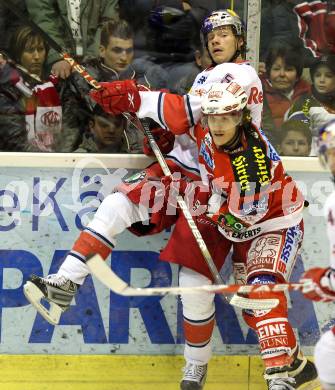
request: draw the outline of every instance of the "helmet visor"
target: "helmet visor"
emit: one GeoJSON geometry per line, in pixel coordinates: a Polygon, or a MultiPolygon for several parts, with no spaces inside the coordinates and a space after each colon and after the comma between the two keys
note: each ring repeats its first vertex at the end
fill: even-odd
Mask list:
{"type": "Polygon", "coordinates": [[[240,124],[242,116],[242,112],[236,112],[232,113],[215,115],[207,115],[207,124],[211,131],[223,130],[235,127],[240,124]]]}

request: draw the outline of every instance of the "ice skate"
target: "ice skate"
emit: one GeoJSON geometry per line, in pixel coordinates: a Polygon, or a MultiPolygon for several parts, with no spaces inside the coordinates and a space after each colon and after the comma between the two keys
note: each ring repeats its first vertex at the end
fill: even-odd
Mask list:
{"type": "Polygon", "coordinates": [[[61,314],[68,309],[73,298],[78,289],[78,285],[63,276],[59,276],[56,274],[52,274],[44,278],[32,274],[30,278],[25,284],[23,290],[27,299],[46,320],[53,325],[58,324],[61,314]],[[44,299],[50,303],[49,309],[40,302],[44,299]]]}
{"type": "Polygon", "coordinates": [[[203,365],[198,365],[190,363],[187,363],[184,369],[183,368],[184,374],[184,375],[180,384],[180,389],[183,390],[203,390],[207,375],[207,364],[203,365]]]}
{"type": "Polygon", "coordinates": [[[320,384],[316,368],[313,362],[310,361],[305,358],[301,359],[297,358],[293,364],[292,368],[288,373],[293,376],[296,382],[295,388],[301,390],[311,390],[319,388],[320,384]]]}
{"type": "Polygon", "coordinates": [[[314,364],[310,361],[304,357],[300,359],[297,357],[290,367],[284,367],[280,369],[276,368],[266,370],[265,374],[265,378],[267,379],[268,390],[293,390],[297,389],[302,390],[311,390],[319,388],[320,384],[317,378],[317,372],[314,364]]]}

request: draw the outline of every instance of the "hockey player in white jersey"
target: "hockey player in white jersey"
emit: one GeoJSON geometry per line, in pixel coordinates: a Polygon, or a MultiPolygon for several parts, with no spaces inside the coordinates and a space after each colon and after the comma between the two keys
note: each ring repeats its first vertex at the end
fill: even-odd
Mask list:
{"type": "MultiPolygon", "coordinates": [[[[335,190],[328,198],[325,203],[324,212],[327,222],[327,229],[330,251],[330,266],[325,268],[313,268],[305,272],[301,280],[312,280],[315,284],[315,288],[313,292],[305,294],[306,297],[315,301],[329,302],[333,301],[335,304],[335,190]]],[[[315,362],[323,388],[323,390],[335,390],[335,326],[322,335],[315,348],[315,362]]],[[[335,180],[335,120],[332,120],[320,129],[318,143],[318,151],[319,157],[323,165],[328,168],[333,176],[333,180],[335,180]]]]}

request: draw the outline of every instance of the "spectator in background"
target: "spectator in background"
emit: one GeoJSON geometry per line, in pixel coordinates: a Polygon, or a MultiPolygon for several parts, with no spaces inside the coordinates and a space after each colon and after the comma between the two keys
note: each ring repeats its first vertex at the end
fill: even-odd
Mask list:
{"type": "Polygon", "coordinates": [[[270,51],[266,60],[266,73],[262,78],[263,90],[264,94],[263,126],[267,131],[267,135],[270,140],[274,142],[276,138],[284,119],[285,114],[295,100],[296,101],[299,97],[310,93],[310,84],[301,78],[303,67],[302,59],[300,53],[292,50],[290,47],[279,46],[275,45],[270,51]]]}
{"type": "MultiPolygon", "coordinates": [[[[209,12],[215,9],[226,8],[226,6],[216,5],[221,1],[209,0],[205,2],[202,0],[189,0],[185,1],[177,0],[122,0],[119,5],[121,18],[127,20],[133,27],[135,34],[135,58],[148,55],[147,40],[149,25],[149,20],[152,16],[151,14],[157,7],[167,7],[165,14],[166,18],[171,18],[171,22],[177,22],[176,17],[178,15],[173,16],[173,14],[168,15],[167,11],[172,8],[174,13],[179,13],[182,17],[185,13],[189,13],[193,20],[191,27],[191,32],[197,40],[198,38],[198,33],[200,29],[202,21],[209,12]]],[[[158,52],[165,50],[158,41],[158,52]]],[[[184,40],[190,36],[190,31],[183,31],[187,34],[184,40]]],[[[183,37],[178,37],[178,41],[183,37]]],[[[158,28],[162,28],[162,26],[157,26],[158,28]]]]}
{"type": "Polygon", "coordinates": [[[278,152],[281,156],[309,156],[311,152],[312,136],[311,132],[308,125],[301,121],[293,120],[289,120],[284,122],[281,128],[281,132],[279,134],[279,139],[276,147],[278,152]]]}
{"type": "Polygon", "coordinates": [[[48,77],[45,67],[46,58],[49,50],[48,46],[40,35],[29,26],[23,26],[17,29],[10,42],[11,52],[14,61],[24,68],[17,70],[25,81],[30,91],[30,96],[19,95],[24,108],[25,122],[25,126],[29,144],[38,151],[50,152],[59,150],[60,143],[65,142],[68,136],[61,134],[62,128],[62,110],[60,98],[56,86],[58,82],[56,77],[52,76],[48,77]]]}
{"type": "Polygon", "coordinates": [[[142,146],[136,138],[136,133],[127,131],[126,119],[122,115],[112,116],[105,113],[100,106],[96,105],[88,121],[86,130],[83,136],[82,142],[74,152],[89,153],[126,153],[130,152],[134,153],[138,153],[142,152],[142,146]],[[133,147],[137,144],[137,150],[133,147]]]}
{"type": "Polygon", "coordinates": [[[193,71],[194,49],[200,44],[199,33],[200,25],[207,13],[207,9],[199,5],[193,6],[191,1],[187,2],[183,2],[179,0],[172,0],[168,1],[161,1],[151,2],[151,7],[147,8],[146,13],[141,20],[141,25],[140,32],[143,38],[141,43],[142,47],[137,52],[137,57],[134,63],[138,68],[149,69],[154,66],[159,66],[161,78],[164,79],[164,84],[159,86],[175,91],[176,86],[183,77],[187,76],[193,71]]]}
{"type": "Polygon", "coordinates": [[[291,46],[293,50],[301,52],[304,67],[309,67],[321,53],[325,53],[324,49],[330,46],[327,40],[332,41],[334,46],[334,25],[335,13],[330,14],[331,8],[334,12],[335,7],[332,0],[327,1],[317,0],[310,0],[306,1],[296,0],[267,0],[262,2],[260,52],[261,69],[263,68],[265,60],[269,53],[269,48],[274,44],[280,44],[284,46],[291,46]]]}
{"type": "Polygon", "coordinates": [[[298,1],[296,0],[296,6],[294,7],[294,11],[297,17],[296,22],[298,29],[299,37],[302,41],[304,46],[311,54],[315,58],[316,58],[329,53],[335,54],[335,0],[310,0],[298,1]]]}
{"type": "Polygon", "coordinates": [[[316,140],[318,136],[318,129],[331,120],[335,118],[335,55],[322,56],[323,57],[316,61],[314,65],[310,68],[310,72],[312,81],[312,93],[301,97],[294,103],[287,114],[288,119],[302,120],[309,125],[313,137],[312,152],[315,156],[316,148],[316,140]]]}
{"type": "Polygon", "coordinates": [[[209,55],[207,48],[201,43],[198,49],[195,50],[194,55],[193,69],[190,74],[184,77],[176,84],[175,88],[175,92],[179,94],[185,94],[189,92],[192,86],[197,75],[202,71],[208,68],[212,65],[212,61],[209,55]]]}
{"type": "MultiPolygon", "coordinates": [[[[136,79],[138,83],[143,84],[150,88],[158,89],[164,85],[160,77],[160,66],[154,66],[148,69],[140,69],[134,62],[134,36],[133,31],[129,23],[121,19],[117,21],[109,21],[103,24],[100,37],[99,55],[96,56],[83,63],[88,72],[98,81],[114,81],[120,79],[136,79]]],[[[73,82],[81,89],[81,94],[87,95],[91,87],[87,83],[78,73],[74,73],[71,77],[73,82]]]]}
{"type": "MultiPolygon", "coordinates": [[[[69,51],[71,55],[80,58],[86,58],[90,56],[97,56],[100,37],[101,26],[104,21],[110,19],[118,19],[118,0],[51,0],[42,2],[38,0],[26,0],[27,9],[31,17],[37,25],[41,28],[63,48],[69,51]]],[[[52,73],[61,78],[67,78],[71,72],[71,67],[66,61],[62,60],[58,53],[51,49],[47,58],[47,63],[51,68],[52,73]]]]}
{"type": "MultiPolygon", "coordinates": [[[[20,75],[17,70],[9,65],[5,57],[0,53],[0,151],[16,151],[21,152],[27,150],[27,134],[25,126],[25,116],[24,101],[22,97],[22,93],[20,89],[18,89],[17,84],[21,85],[20,75]]],[[[28,88],[27,96],[30,96],[31,91],[28,88]]]]}
{"type": "MultiPolygon", "coordinates": [[[[92,58],[83,64],[89,73],[98,81],[113,81],[121,79],[133,79],[149,88],[160,89],[165,85],[161,78],[160,66],[154,64],[151,68],[142,69],[133,62],[134,49],[133,36],[133,31],[129,24],[124,20],[119,19],[118,21],[107,21],[103,26],[101,32],[99,51],[99,56],[92,58]]],[[[90,86],[83,78],[83,77],[75,71],[67,81],[67,88],[63,90],[64,112],[64,126],[68,131],[82,133],[86,128],[86,124],[82,112],[86,110],[86,115],[90,114],[95,105],[89,97],[90,86]]],[[[134,126],[128,123],[127,126],[127,132],[135,135],[140,142],[130,146],[131,152],[142,152],[140,145],[142,144],[143,136],[134,126]]]]}

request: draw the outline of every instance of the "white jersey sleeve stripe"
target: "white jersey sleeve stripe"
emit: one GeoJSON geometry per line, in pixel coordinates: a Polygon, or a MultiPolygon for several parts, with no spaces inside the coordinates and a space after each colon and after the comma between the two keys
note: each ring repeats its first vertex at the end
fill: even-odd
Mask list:
{"type": "Polygon", "coordinates": [[[184,99],[186,111],[187,117],[190,124],[190,127],[194,127],[195,126],[194,119],[190,103],[190,99],[188,94],[186,94],[185,96],[184,94],[184,99]]]}
{"type": "Polygon", "coordinates": [[[161,92],[158,99],[158,116],[159,122],[162,126],[163,128],[167,129],[167,127],[166,123],[164,119],[163,106],[164,108],[164,94],[165,93],[161,92]]]}

